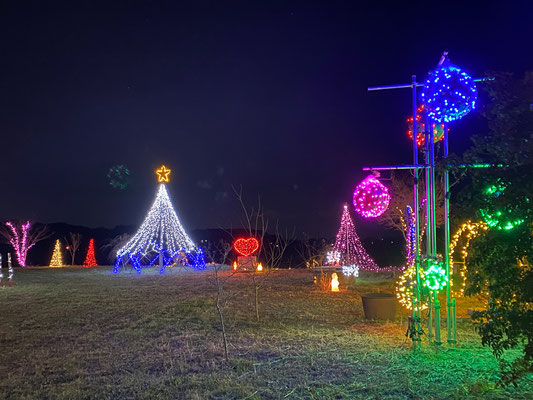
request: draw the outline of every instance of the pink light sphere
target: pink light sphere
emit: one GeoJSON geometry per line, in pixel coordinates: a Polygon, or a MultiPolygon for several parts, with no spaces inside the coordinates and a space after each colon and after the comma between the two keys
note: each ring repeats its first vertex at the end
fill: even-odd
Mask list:
{"type": "Polygon", "coordinates": [[[387,189],[374,175],[370,175],[362,181],[356,188],[353,194],[353,203],[356,211],[364,217],[367,218],[374,218],[383,214],[387,209],[391,198],[387,189]]]}

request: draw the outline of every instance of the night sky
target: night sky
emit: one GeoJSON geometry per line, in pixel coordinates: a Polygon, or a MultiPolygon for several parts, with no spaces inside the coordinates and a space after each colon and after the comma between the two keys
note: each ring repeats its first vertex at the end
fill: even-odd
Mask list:
{"type": "MultiPolygon", "coordinates": [[[[429,2],[389,5],[375,0],[363,6],[354,2],[259,2],[193,1],[146,2],[100,1],[45,2],[3,1],[0,10],[0,88],[1,174],[0,219],[25,218],[42,222],[64,222],[91,227],[140,224],[158,189],[153,170],[163,163],[172,169],[169,192],[185,228],[195,229],[239,226],[240,213],[230,187],[242,185],[250,204],[260,195],[270,218],[299,233],[330,236],[336,232],[343,202],[350,201],[354,186],[366,176],[361,166],[411,162],[411,156],[405,121],[410,111],[410,90],[367,93],[367,86],[409,82],[413,73],[422,81],[447,49],[453,62],[475,77],[489,70],[521,73],[533,67],[533,1],[473,1],[434,5],[429,2]],[[112,188],[107,177],[108,168],[122,163],[131,170],[131,183],[124,191],[112,188]]],[[[476,112],[452,127],[451,150],[459,153],[469,145],[469,136],[482,131],[483,121],[476,112]]],[[[355,224],[368,228],[359,218],[355,224]]]]}

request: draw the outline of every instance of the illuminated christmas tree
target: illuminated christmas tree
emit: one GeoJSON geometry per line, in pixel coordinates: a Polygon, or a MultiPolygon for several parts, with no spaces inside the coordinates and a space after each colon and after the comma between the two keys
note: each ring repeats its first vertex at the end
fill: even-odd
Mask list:
{"type": "Polygon", "coordinates": [[[83,266],[89,268],[89,267],[93,267],[98,265],[96,260],[95,258],[94,243],[94,239],[91,238],[90,240],[88,249],[85,261],[84,262],[83,266]]]}
{"type": "Polygon", "coordinates": [[[336,241],[333,249],[339,252],[341,256],[340,265],[354,265],[364,270],[377,270],[379,268],[372,258],[368,254],[364,248],[355,230],[354,224],[349,212],[347,204],[344,204],[343,213],[341,219],[341,225],[336,237],[336,241]]]}
{"type": "Polygon", "coordinates": [[[55,245],[49,267],[62,267],[63,265],[62,259],[61,248],[59,239],[57,239],[55,245]]]}
{"type": "Polygon", "coordinates": [[[156,171],[160,185],[155,200],[144,221],[135,235],[118,252],[114,270],[115,274],[121,265],[131,265],[139,274],[142,268],[159,265],[161,273],[168,267],[178,262],[183,265],[201,269],[206,267],[202,250],[196,246],[186,233],[179,220],[170,200],[165,183],[169,182],[170,169],[163,166],[156,171]]]}

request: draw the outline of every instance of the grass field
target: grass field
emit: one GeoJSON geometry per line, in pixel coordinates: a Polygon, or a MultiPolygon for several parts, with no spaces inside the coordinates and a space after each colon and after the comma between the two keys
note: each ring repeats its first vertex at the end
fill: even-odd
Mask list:
{"type": "Polygon", "coordinates": [[[466,307],[474,306],[459,299],[458,322],[459,345],[455,350],[445,346],[438,351],[424,340],[423,349],[415,354],[411,349],[411,342],[405,338],[406,322],[405,313],[394,322],[382,323],[364,321],[360,293],[379,290],[392,291],[392,280],[366,278],[338,293],[322,292],[313,284],[313,272],[302,270],[273,271],[260,294],[261,323],[255,321],[253,287],[249,274],[238,274],[229,279],[226,291],[229,300],[226,310],[230,357],[229,364],[224,361],[218,318],[214,305],[215,288],[211,272],[152,274],[112,274],[109,266],[87,269],[75,268],[31,268],[16,271],[17,287],[0,289],[0,398],[13,399],[200,399],[211,398],[234,399],[355,399],[442,399],[446,398],[531,399],[533,395],[533,380],[524,380],[517,389],[496,387],[498,366],[489,350],[480,346],[480,339],[466,316],[466,307]]]}

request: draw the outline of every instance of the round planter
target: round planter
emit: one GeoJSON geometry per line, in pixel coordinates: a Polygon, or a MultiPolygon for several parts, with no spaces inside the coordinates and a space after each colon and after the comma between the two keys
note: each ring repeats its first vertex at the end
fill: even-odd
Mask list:
{"type": "Polygon", "coordinates": [[[396,311],[397,305],[395,295],[391,293],[370,293],[361,295],[363,308],[366,319],[377,320],[394,320],[396,316],[396,311]]]}

